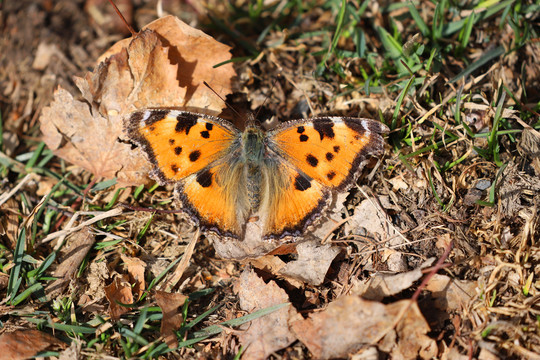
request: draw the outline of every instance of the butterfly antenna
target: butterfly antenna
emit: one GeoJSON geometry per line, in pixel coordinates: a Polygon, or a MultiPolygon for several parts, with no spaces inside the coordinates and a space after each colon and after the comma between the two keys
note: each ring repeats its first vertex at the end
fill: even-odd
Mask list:
{"type": "Polygon", "coordinates": [[[223,101],[228,108],[232,111],[240,118],[242,118],[242,115],[233,107],[219,94],[205,81],[203,81],[203,84],[213,92],[217,97],[223,101]]]}
{"type": "Polygon", "coordinates": [[[109,2],[113,7],[115,10],[117,14],[122,20],[125,25],[128,29],[132,35],[132,36],[136,36],[137,33],[134,30],[129,24],[124,17],[116,5],[113,1],[114,0],[109,0],[109,2]]]}
{"type": "Polygon", "coordinates": [[[256,114],[255,113],[255,118],[258,119],[259,114],[265,104],[269,98],[275,87],[277,81],[280,76],[279,74],[274,80],[271,87],[270,91],[259,108],[256,114]]]}

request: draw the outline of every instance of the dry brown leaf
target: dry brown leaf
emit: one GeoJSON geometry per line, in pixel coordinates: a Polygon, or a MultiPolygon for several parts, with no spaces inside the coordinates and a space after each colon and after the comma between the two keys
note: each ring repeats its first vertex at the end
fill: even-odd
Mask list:
{"type": "Polygon", "coordinates": [[[148,182],[148,174],[151,168],[139,149],[132,150],[131,145],[123,140],[123,118],[129,113],[137,109],[152,107],[183,107],[218,114],[224,106],[223,102],[201,83],[207,80],[223,98],[231,91],[231,79],[235,74],[231,63],[214,70],[213,66],[231,58],[229,48],[198,30],[192,28],[171,15],[153,22],[133,38],[120,41],[104,54],[93,72],[74,80],[83,98],[73,96],[60,87],[55,91],[53,104],[43,110],[40,121],[44,142],[53,150],[54,154],[93,173],[95,176],[109,178],[117,177],[120,185],[137,185],[148,182]]]}
{"type": "Polygon", "coordinates": [[[140,259],[121,255],[122,260],[127,270],[131,284],[133,284],[133,293],[137,299],[144,293],[145,289],[145,275],[146,263],[140,259]]]}
{"type": "Polygon", "coordinates": [[[32,68],[38,70],[42,70],[46,69],[49,64],[55,56],[57,57],[61,56],[61,52],[56,44],[49,44],[42,42],[38,45],[32,66],[32,68]]]}
{"type": "Polygon", "coordinates": [[[82,348],[82,344],[81,341],[83,340],[75,339],[71,339],[72,341],[69,347],[62,351],[59,355],[58,360],[77,360],[82,359],[81,352],[82,348]]]}
{"type": "Polygon", "coordinates": [[[335,257],[341,252],[340,248],[328,245],[321,245],[314,241],[299,243],[297,247],[298,256],[297,260],[287,263],[283,268],[278,271],[280,275],[300,281],[315,286],[322,284],[330,266],[335,257]]]}
{"type": "MultiPolygon", "coordinates": [[[[307,318],[294,321],[291,325],[294,332],[312,353],[314,357],[323,359],[347,357],[362,347],[376,342],[393,330],[394,324],[401,309],[409,304],[409,301],[402,301],[388,305],[363,299],[358,296],[345,296],[331,303],[325,310],[311,315],[307,318]]],[[[423,356],[426,348],[431,349],[435,342],[424,335],[429,329],[425,320],[417,309],[414,303],[411,307],[416,311],[407,311],[404,317],[397,327],[397,342],[389,350],[402,351],[400,344],[406,344],[416,356],[423,356]],[[415,334],[412,338],[409,334],[415,334]]]]}
{"type": "Polygon", "coordinates": [[[0,360],[13,360],[26,359],[34,356],[38,353],[52,347],[65,349],[66,344],[46,333],[36,330],[19,330],[11,333],[5,333],[0,336],[0,360]]]}
{"type": "Polygon", "coordinates": [[[435,341],[426,335],[430,330],[429,326],[415,302],[411,304],[409,300],[403,300],[395,303],[386,305],[386,310],[391,319],[395,319],[402,314],[405,307],[407,310],[394,330],[397,336],[397,344],[391,348],[390,354],[390,358],[395,359],[431,359],[436,357],[438,349],[435,341]]]}
{"type": "Polygon", "coordinates": [[[445,311],[451,311],[460,310],[466,307],[467,303],[476,296],[476,290],[478,286],[476,281],[456,280],[444,275],[435,274],[426,285],[426,290],[431,291],[435,306],[439,309],[445,311]]]}
{"type": "MultiPolygon", "coordinates": [[[[272,353],[281,349],[292,343],[296,338],[289,328],[288,323],[290,318],[297,316],[297,312],[291,305],[280,309],[263,317],[254,320],[242,327],[243,331],[238,337],[245,350],[241,359],[265,359],[272,353]]],[[[270,281],[267,285],[253,270],[246,269],[242,274],[235,286],[240,302],[240,307],[249,313],[275,305],[285,303],[289,301],[287,294],[274,281],[270,281]]]]}
{"type": "Polygon", "coordinates": [[[278,274],[281,269],[287,264],[277,256],[271,255],[266,255],[255,259],[249,260],[249,264],[256,268],[264,271],[271,274],[278,274]]]}
{"type": "Polygon", "coordinates": [[[410,288],[413,284],[423,276],[422,269],[432,265],[435,259],[431,257],[418,268],[407,272],[391,275],[378,273],[372,276],[364,283],[355,286],[352,290],[352,292],[363,297],[364,299],[380,301],[386,297],[395,295],[406,289],[410,288]]]}
{"type": "MultiPolygon", "coordinates": [[[[232,92],[232,79],[236,74],[231,63],[214,68],[218,64],[231,59],[230,47],[219,42],[205,33],[186,24],[174,16],[166,16],[151,23],[144,27],[143,31],[150,30],[155,33],[164,45],[168,47],[167,59],[159,59],[159,64],[151,57],[146,58],[139,55],[133,65],[141,73],[133,75],[147,77],[144,81],[138,95],[139,101],[147,99],[147,103],[138,107],[163,106],[179,106],[189,108],[207,109],[215,114],[219,113],[227,105],[202,83],[206,81],[223,98],[232,92]],[[159,72],[154,70],[153,66],[164,66],[159,72]]],[[[100,62],[116,53],[121,53],[121,48],[130,48],[130,39],[125,39],[115,44],[104,54],[100,58],[100,62]]]]}
{"type": "Polygon", "coordinates": [[[71,235],[67,240],[67,246],[63,253],[63,255],[60,263],[54,272],[54,275],[57,279],[46,287],[45,291],[49,299],[55,298],[61,294],[67,286],[77,271],[82,261],[94,243],[95,237],[90,231],[88,227],[86,227],[71,235]]]}
{"type": "Polygon", "coordinates": [[[134,300],[132,292],[131,285],[127,280],[122,278],[121,276],[117,276],[110,285],[105,287],[105,293],[107,298],[109,302],[109,308],[111,319],[115,321],[119,320],[120,316],[125,313],[131,310],[131,308],[119,305],[119,303],[124,304],[132,304],[134,300]]]}
{"type": "Polygon", "coordinates": [[[311,285],[320,285],[324,280],[326,274],[333,260],[340,252],[339,248],[328,245],[322,245],[317,241],[307,241],[294,246],[298,254],[298,259],[288,263],[283,262],[278,256],[268,255],[255,259],[250,260],[249,263],[257,268],[272,274],[282,277],[292,285],[298,288],[307,283],[311,285]]]}
{"type": "Polygon", "coordinates": [[[370,234],[375,234],[384,239],[398,236],[398,234],[394,228],[388,225],[390,222],[384,210],[372,199],[365,199],[355,209],[354,213],[351,219],[345,227],[347,233],[351,232],[355,234],[364,235],[366,232],[370,234]]]}
{"type": "Polygon", "coordinates": [[[163,315],[161,325],[160,333],[168,347],[172,349],[178,347],[178,339],[174,331],[180,328],[183,322],[182,308],[187,298],[187,296],[177,293],[169,293],[162,291],[156,291],[155,298],[158,305],[161,309],[163,315]]]}
{"type": "Polygon", "coordinates": [[[9,275],[8,275],[4,273],[0,273],[0,291],[1,291],[7,288],[9,281],[9,275]]]}

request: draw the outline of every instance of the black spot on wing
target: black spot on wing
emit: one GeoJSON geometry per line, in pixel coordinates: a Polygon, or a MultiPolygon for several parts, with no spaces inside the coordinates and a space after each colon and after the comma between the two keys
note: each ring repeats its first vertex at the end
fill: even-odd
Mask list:
{"type": "Polygon", "coordinates": [[[173,138],[169,139],[169,143],[170,145],[174,145],[175,143],[175,139],[171,139],[173,138]]]}
{"type": "Polygon", "coordinates": [[[300,142],[305,142],[310,138],[307,135],[303,134],[299,137],[300,142]]]}
{"type": "Polygon", "coordinates": [[[313,122],[313,126],[315,130],[319,133],[320,137],[321,141],[322,140],[326,137],[330,139],[334,138],[335,134],[333,129],[334,123],[331,119],[325,118],[321,118],[323,119],[318,119],[313,122]]]}
{"type": "Polygon", "coordinates": [[[171,170],[175,173],[177,173],[179,169],[177,165],[176,164],[172,164],[171,166],[171,170]]]}
{"type": "Polygon", "coordinates": [[[208,187],[212,185],[212,180],[213,174],[208,170],[203,170],[198,173],[196,177],[196,180],[199,185],[205,188],[208,187]]]}
{"type": "Polygon", "coordinates": [[[340,146],[334,146],[333,149],[335,153],[338,153],[340,150],[340,146]]]}
{"type": "Polygon", "coordinates": [[[199,116],[198,116],[194,114],[180,113],[177,117],[177,123],[175,127],[175,131],[178,132],[185,132],[186,135],[189,135],[189,132],[192,127],[197,123],[199,116]]]}
{"type": "Polygon", "coordinates": [[[306,159],[309,165],[313,166],[311,167],[315,167],[317,166],[319,161],[318,160],[316,157],[311,154],[308,154],[306,157],[306,159]]]}
{"type": "Polygon", "coordinates": [[[174,151],[176,155],[180,155],[182,151],[182,147],[178,146],[179,147],[175,147],[174,151]]]}
{"type": "Polygon", "coordinates": [[[297,128],[297,132],[301,134],[305,131],[305,130],[304,126],[300,126],[297,128]]]}
{"type": "Polygon", "coordinates": [[[213,125],[212,123],[208,123],[208,122],[205,124],[206,130],[211,131],[213,129],[213,125]]]}
{"type": "Polygon", "coordinates": [[[210,135],[209,131],[205,130],[206,131],[201,131],[200,134],[202,138],[208,139],[210,136],[210,135]]]}
{"type": "Polygon", "coordinates": [[[334,155],[332,153],[328,152],[326,154],[326,158],[328,161],[332,161],[334,157],[334,155]]]}
{"type": "Polygon", "coordinates": [[[333,179],[336,175],[337,174],[333,171],[331,171],[326,174],[328,180],[332,181],[333,179]]]}
{"type": "Polygon", "coordinates": [[[194,150],[196,151],[192,151],[189,155],[189,158],[191,162],[195,162],[196,161],[200,158],[201,154],[202,153],[198,150],[194,150]]]}
{"type": "Polygon", "coordinates": [[[296,190],[303,191],[304,191],[310,188],[311,186],[311,181],[305,177],[299,174],[297,174],[295,178],[294,185],[296,190]]]}

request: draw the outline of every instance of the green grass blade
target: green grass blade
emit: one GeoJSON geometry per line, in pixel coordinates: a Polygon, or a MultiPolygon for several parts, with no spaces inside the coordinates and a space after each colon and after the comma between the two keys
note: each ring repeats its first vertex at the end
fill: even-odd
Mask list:
{"type": "Polygon", "coordinates": [[[504,170],[507,166],[509,164],[503,164],[498,171],[496,175],[492,185],[490,188],[488,202],[479,200],[475,202],[478,203],[476,204],[483,206],[492,207],[495,205],[496,195],[496,187],[499,180],[504,170]]]}
{"type": "Polygon", "coordinates": [[[45,144],[44,142],[40,142],[38,145],[38,147],[33,152],[32,156],[28,162],[27,163],[25,167],[27,170],[33,168],[37,162],[42,153],[45,148],[45,144]]]}
{"type": "Polygon", "coordinates": [[[378,33],[383,46],[390,58],[395,59],[401,57],[402,53],[402,47],[391,35],[387,30],[382,27],[378,26],[377,25],[376,30],[378,33]]]}
{"type": "Polygon", "coordinates": [[[397,122],[398,116],[401,110],[401,107],[404,101],[405,97],[408,93],[416,77],[412,76],[409,80],[404,88],[401,92],[398,98],[398,100],[396,104],[392,118],[391,129],[395,129],[397,126],[397,122]]]}
{"type": "Polygon", "coordinates": [[[21,274],[26,238],[26,228],[23,226],[18,236],[16,245],[15,250],[13,254],[13,261],[14,265],[10,272],[10,276],[8,282],[7,293],[10,299],[14,299],[17,293],[19,287],[22,281],[21,274]]]}
{"type": "Polygon", "coordinates": [[[117,178],[113,178],[113,179],[106,180],[98,183],[93,186],[90,191],[92,192],[96,192],[104,190],[117,184],[117,178]]]}
{"type": "Polygon", "coordinates": [[[428,37],[432,34],[429,28],[422,18],[415,6],[410,1],[407,5],[410,14],[413,19],[415,24],[416,24],[424,37],[428,37]]]}
{"type": "Polygon", "coordinates": [[[336,30],[335,30],[333,38],[331,43],[331,47],[329,49],[329,53],[333,53],[336,48],[342,33],[344,20],[347,6],[346,5],[346,0],[342,0],[339,12],[337,18],[336,30]]]}
{"type": "Polygon", "coordinates": [[[34,218],[32,225],[32,229],[31,238],[32,244],[35,243],[35,239],[37,234],[37,230],[38,222],[40,218],[43,213],[47,208],[47,205],[52,196],[64,181],[64,179],[61,179],[60,181],[55,184],[45,198],[41,206],[38,210],[34,218]]]}
{"type": "Polygon", "coordinates": [[[12,300],[11,303],[13,306],[17,306],[19,304],[35,292],[37,293],[38,292],[43,291],[43,287],[41,283],[35,283],[23,291],[12,300]]]}

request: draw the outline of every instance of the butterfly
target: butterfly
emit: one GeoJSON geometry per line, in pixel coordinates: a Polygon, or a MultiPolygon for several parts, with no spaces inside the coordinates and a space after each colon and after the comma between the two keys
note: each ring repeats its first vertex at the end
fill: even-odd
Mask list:
{"type": "Polygon", "coordinates": [[[127,116],[124,122],[125,131],[131,141],[140,146],[153,166],[150,175],[161,184],[174,184],[176,198],[180,201],[182,211],[193,224],[200,227],[201,231],[225,238],[242,239],[246,234],[246,224],[255,219],[259,223],[262,238],[276,240],[297,239],[314,226],[331,204],[333,195],[347,190],[355,184],[362,168],[371,156],[380,156],[383,152],[384,142],[382,134],[389,130],[384,124],[370,119],[343,117],[321,117],[284,122],[268,132],[253,120],[248,121],[245,130],[241,131],[228,121],[217,117],[173,109],[156,108],[136,111],[127,116]]]}

